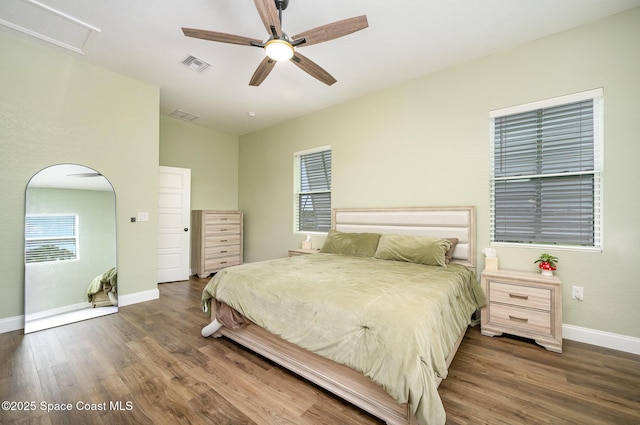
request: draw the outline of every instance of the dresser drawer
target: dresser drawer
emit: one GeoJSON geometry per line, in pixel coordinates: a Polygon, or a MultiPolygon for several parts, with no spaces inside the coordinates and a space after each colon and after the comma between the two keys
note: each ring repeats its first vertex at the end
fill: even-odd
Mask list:
{"type": "Polygon", "coordinates": [[[223,224],[221,225],[214,225],[208,226],[205,232],[205,242],[210,237],[214,236],[214,237],[218,236],[231,235],[240,235],[240,226],[233,224],[223,224]]]}
{"type": "Polygon", "coordinates": [[[551,314],[548,312],[532,310],[500,304],[491,303],[489,307],[489,323],[502,325],[519,330],[523,330],[541,334],[549,335],[552,333],[551,326],[551,314]]]}
{"type": "Polygon", "coordinates": [[[511,305],[543,310],[550,311],[551,307],[551,289],[496,282],[492,280],[489,284],[490,298],[492,303],[502,303],[511,305]]]}
{"type": "Polygon", "coordinates": [[[214,235],[205,237],[205,250],[211,247],[217,247],[229,245],[236,245],[240,246],[240,234],[230,234],[228,235],[214,235]]]}
{"type": "Polygon", "coordinates": [[[215,258],[235,256],[239,257],[240,253],[240,248],[237,244],[235,245],[229,245],[225,246],[225,245],[210,247],[205,248],[205,261],[215,258]]]}
{"type": "Polygon", "coordinates": [[[226,267],[242,264],[241,263],[239,254],[235,256],[231,256],[216,258],[209,259],[205,259],[205,269],[208,273],[219,270],[226,267]]]}
{"type": "Polygon", "coordinates": [[[241,211],[193,210],[192,215],[192,248],[191,252],[192,260],[191,264],[192,272],[201,277],[205,277],[227,266],[243,264],[243,215],[241,211]]]}
{"type": "Polygon", "coordinates": [[[229,213],[206,213],[205,216],[204,223],[206,227],[213,225],[234,224],[239,226],[241,221],[241,217],[239,214],[229,213]]]}

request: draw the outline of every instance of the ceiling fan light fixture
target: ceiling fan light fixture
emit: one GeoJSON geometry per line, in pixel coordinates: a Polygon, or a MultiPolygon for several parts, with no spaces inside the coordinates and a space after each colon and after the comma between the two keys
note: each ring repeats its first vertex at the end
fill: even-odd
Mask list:
{"type": "Polygon", "coordinates": [[[287,41],[282,39],[272,39],[265,43],[265,50],[268,57],[276,61],[288,60],[292,58],[294,53],[294,49],[292,45],[287,41]]]}

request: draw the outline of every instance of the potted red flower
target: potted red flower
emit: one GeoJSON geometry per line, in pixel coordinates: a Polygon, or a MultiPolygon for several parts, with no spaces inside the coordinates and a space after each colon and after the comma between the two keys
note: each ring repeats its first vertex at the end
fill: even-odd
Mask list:
{"type": "Polygon", "coordinates": [[[556,270],[556,263],[560,260],[556,257],[546,253],[544,253],[533,263],[538,263],[538,266],[541,271],[541,274],[545,276],[553,276],[553,271],[556,270]]]}

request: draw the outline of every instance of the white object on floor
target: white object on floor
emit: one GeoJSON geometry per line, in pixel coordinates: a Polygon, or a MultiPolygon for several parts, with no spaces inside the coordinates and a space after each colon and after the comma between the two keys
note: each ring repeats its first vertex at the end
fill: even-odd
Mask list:
{"type": "Polygon", "coordinates": [[[203,328],[201,332],[202,336],[206,338],[210,336],[223,326],[221,325],[223,324],[219,323],[215,318],[211,323],[203,328]]]}

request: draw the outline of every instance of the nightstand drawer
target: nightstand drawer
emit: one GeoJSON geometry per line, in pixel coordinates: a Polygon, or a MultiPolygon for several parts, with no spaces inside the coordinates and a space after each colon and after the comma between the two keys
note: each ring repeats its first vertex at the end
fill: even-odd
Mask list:
{"type": "Polygon", "coordinates": [[[556,276],[546,277],[540,273],[505,270],[484,270],[481,275],[481,286],[487,297],[487,305],[481,309],[481,334],[488,336],[497,336],[506,333],[532,339],[549,350],[562,353],[562,291],[561,282],[556,276]]]}
{"type": "Polygon", "coordinates": [[[514,284],[510,284],[490,281],[489,287],[491,302],[502,303],[517,306],[550,311],[551,307],[551,290],[546,288],[539,288],[514,284]]]}
{"type": "Polygon", "coordinates": [[[290,257],[304,255],[319,253],[321,251],[318,249],[290,249],[292,250],[288,250],[288,256],[290,257]]]}
{"type": "Polygon", "coordinates": [[[551,335],[551,316],[549,312],[538,311],[498,304],[491,303],[489,310],[490,312],[489,323],[498,324],[507,326],[518,329],[547,335],[551,335]]]}

